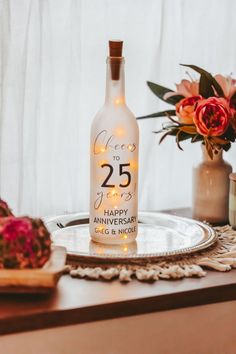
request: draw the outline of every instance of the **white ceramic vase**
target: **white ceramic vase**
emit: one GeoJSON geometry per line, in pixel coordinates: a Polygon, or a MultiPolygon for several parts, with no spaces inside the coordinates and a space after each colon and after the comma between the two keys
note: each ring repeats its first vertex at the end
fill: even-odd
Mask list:
{"type": "Polygon", "coordinates": [[[228,223],[229,186],[229,175],[232,171],[232,166],[223,159],[223,150],[214,153],[212,160],[208,155],[205,146],[202,144],[203,159],[200,164],[193,168],[193,175],[192,198],[193,196],[192,205],[192,214],[193,218],[203,221],[206,221],[212,224],[224,224],[228,223]]]}

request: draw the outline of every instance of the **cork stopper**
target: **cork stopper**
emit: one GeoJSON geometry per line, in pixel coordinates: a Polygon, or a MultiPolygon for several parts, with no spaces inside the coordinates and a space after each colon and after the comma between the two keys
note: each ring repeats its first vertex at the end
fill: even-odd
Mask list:
{"type": "Polygon", "coordinates": [[[117,40],[110,40],[109,43],[109,56],[112,57],[122,57],[122,51],[123,45],[123,41],[117,40]]]}
{"type": "Polygon", "coordinates": [[[112,80],[114,80],[118,81],[120,77],[120,67],[122,59],[122,55],[123,41],[117,40],[110,40],[109,43],[109,53],[111,70],[111,74],[112,80]]]}

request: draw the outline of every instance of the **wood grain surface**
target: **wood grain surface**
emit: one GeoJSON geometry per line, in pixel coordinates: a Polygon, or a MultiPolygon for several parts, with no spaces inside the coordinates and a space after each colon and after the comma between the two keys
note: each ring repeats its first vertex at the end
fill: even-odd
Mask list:
{"type": "MultiPolygon", "coordinates": [[[[126,284],[123,284],[116,280],[110,282],[102,281],[95,281],[80,279],[74,279],[67,275],[63,276],[60,280],[57,288],[53,293],[46,295],[30,295],[24,294],[0,295],[0,334],[6,334],[81,323],[153,312],[219,302],[236,299],[236,269],[230,272],[224,273],[209,271],[206,277],[202,278],[192,278],[180,280],[169,281],[161,280],[151,283],[143,283],[136,280],[126,284]]],[[[188,210],[185,214],[182,209],[181,215],[187,216],[188,210]]],[[[175,215],[180,215],[177,211],[175,215]]]]}
{"type": "Polygon", "coordinates": [[[73,279],[67,275],[62,277],[55,292],[49,295],[26,295],[21,294],[9,295],[0,294],[0,334],[12,333],[87,322],[132,315],[199,305],[236,299],[236,269],[226,274],[210,271],[207,277],[199,279],[194,278],[171,281],[167,281],[161,280],[154,283],[142,283],[135,280],[127,284],[122,284],[117,281],[107,282],[73,279]]]}

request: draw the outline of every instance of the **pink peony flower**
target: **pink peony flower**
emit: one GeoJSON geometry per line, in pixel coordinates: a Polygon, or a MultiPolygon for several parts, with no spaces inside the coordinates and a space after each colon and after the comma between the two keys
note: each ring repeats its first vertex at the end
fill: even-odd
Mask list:
{"type": "Polygon", "coordinates": [[[230,99],[232,96],[236,91],[236,80],[235,80],[229,76],[225,77],[222,75],[218,74],[214,77],[218,83],[221,87],[223,91],[224,95],[225,98],[230,99]]]}
{"type": "Polygon", "coordinates": [[[165,100],[173,96],[180,95],[182,95],[186,97],[196,96],[199,95],[199,82],[197,81],[190,81],[185,79],[181,81],[180,84],[176,84],[176,92],[167,92],[163,97],[165,100]]]}
{"type": "Polygon", "coordinates": [[[193,118],[195,113],[196,103],[203,99],[201,95],[197,95],[197,96],[188,97],[183,99],[176,104],[176,114],[178,117],[181,123],[188,124],[193,124],[193,118]]]}
{"type": "Polygon", "coordinates": [[[233,96],[236,92],[236,80],[229,76],[225,77],[219,74],[218,74],[214,76],[216,80],[221,87],[223,91],[225,98],[230,101],[229,102],[230,109],[232,116],[235,116],[236,114],[236,98],[233,97],[233,96]]]}
{"type": "Polygon", "coordinates": [[[219,98],[211,97],[198,102],[194,117],[194,122],[196,126],[198,133],[204,136],[220,136],[225,132],[229,125],[230,119],[230,115],[231,115],[228,101],[223,98],[219,98]]]}
{"type": "Polygon", "coordinates": [[[177,93],[186,97],[196,96],[199,95],[199,82],[197,81],[190,81],[185,79],[183,80],[182,80],[180,84],[176,84],[177,92],[177,93]]]}

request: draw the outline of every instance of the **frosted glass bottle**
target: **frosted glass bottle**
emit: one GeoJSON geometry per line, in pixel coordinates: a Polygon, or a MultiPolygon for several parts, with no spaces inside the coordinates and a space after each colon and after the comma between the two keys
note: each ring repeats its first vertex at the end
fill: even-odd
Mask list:
{"type": "Polygon", "coordinates": [[[107,58],[107,76],[105,104],[95,117],[91,129],[90,177],[90,234],[93,241],[110,244],[115,244],[126,243],[134,241],[137,235],[138,229],[138,157],[139,135],[138,125],[134,116],[128,108],[125,101],[124,76],[124,58],[120,56],[111,56],[107,58]]]}

